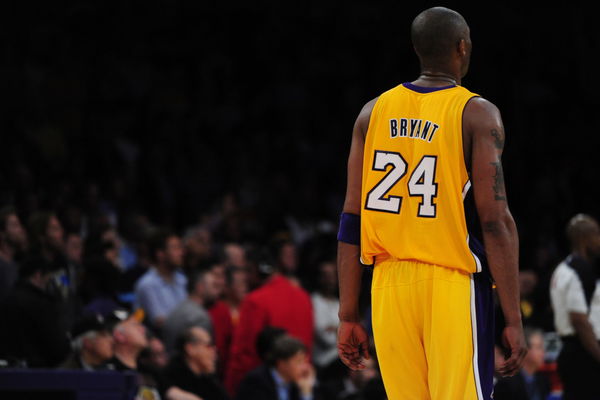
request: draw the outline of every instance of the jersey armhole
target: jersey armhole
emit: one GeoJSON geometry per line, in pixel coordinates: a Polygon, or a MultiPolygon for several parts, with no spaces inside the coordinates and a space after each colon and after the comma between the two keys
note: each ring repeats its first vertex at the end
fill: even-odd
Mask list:
{"type": "MultiPolygon", "coordinates": [[[[464,117],[466,108],[470,101],[476,98],[480,98],[481,96],[476,94],[472,94],[464,103],[462,107],[461,117],[460,122],[460,146],[462,157],[462,165],[468,182],[470,179],[470,172],[465,160],[464,137],[464,117]]],[[[463,182],[463,185],[466,185],[467,182],[463,182]]],[[[471,146],[472,144],[472,137],[471,139],[471,146]]],[[[471,155],[472,158],[472,152],[471,155]]]]}

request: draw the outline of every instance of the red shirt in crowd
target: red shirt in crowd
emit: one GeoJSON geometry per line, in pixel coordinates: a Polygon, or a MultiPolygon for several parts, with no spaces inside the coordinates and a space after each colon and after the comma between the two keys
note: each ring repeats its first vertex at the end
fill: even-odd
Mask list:
{"type": "Polygon", "coordinates": [[[230,348],[233,336],[236,320],[234,324],[229,305],[224,301],[218,301],[208,310],[213,324],[214,338],[214,343],[217,349],[219,368],[219,375],[223,375],[227,369],[229,358],[230,348]]]}
{"type": "Polygon", "coordinates": [[[226,375],[225,384],[230,393],[234,393],[238,385],[247,373],[258,366],[261,362],[256,349],[256,341],[259,334],[266,325],[285,329],[287,333],[301,340],[307,348],[307,353],[311,354],[313,342],[313,325],[314,327],[312,304],[308,293],[280,274],[276,274],[269,281],[259,288],[248,294],[242,303],[240,313],[240,320],[234,334],[226,375]]]}

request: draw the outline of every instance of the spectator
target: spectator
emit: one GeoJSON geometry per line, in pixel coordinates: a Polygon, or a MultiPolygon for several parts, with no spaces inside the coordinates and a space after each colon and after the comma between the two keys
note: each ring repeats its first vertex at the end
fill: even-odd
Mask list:
{"type": "Polygon", "coordinates": [[[65,319],[64,304],[59,296],[48,290],[49,283],[56,272],[56,265],[44,258],[33,256],[23,262],[20,271],[21,277],[9,295],[5,298],[0,306],[0,314],[3,318],[0,334],[0,357],[28,367],[49,368],[55,367],[64,360],[69,353],[70,345],[67,333],[68,325],[65,319]]]}
{"type": "Polygon", "coordinates": [[[566,232],[571,246],[571,254],[557,267],[552,276],[550,292],[556,330],[560,336],[563,346],[557,360],[559,375],[563,384],[564,400],[579,399],[600,399],[600,386],[597,381],[600,373],[600,289],[598,283],[599,270],[595,263],[600,253],[600,228],[596,220],[587,215],[578,214],[569,221],[566,232]]]}
{"type": "Polygon", "coordinates": [[[211,333],[213,328],[210,316],[204,305],[213,303],[219,294],[216,287],[214,274],[209,270],[196,272],[189,280],[189,294],[188,298],[175,307],[166,319],[163,328],[163,336],[167,350],[171,355],[175,349],[176,340],[184,331],[193,326],[201,327],[211,333]]]}
{"type": "Polygon", "coordinates": [[[120,371],[137,370],[138,364],[138,357],[143,350],[148,347],[149,343],[146,333],[146,329],[142,322],[145,314],[139,310],[131,314],[124,310],[120,309],[115,311],[108,317],[111,322],[113,327],[112,331],[114,339],[115,349],[115,353],[111,361],[115,369],[120,371]]]}
{"type": "Polygon", "coordinates": [[[130,314],[126,311],[121,309],[113,312],[109,318],[113,326],[114,350],[114,356],[109,362],[109,368],[122,372],[128,372],[135,373],[138,378],[138,388],[137,392],[139,398],[157,400],[161,399],[157,379],[153,374],[147,373],[139,368],[138,359],[143,350],[149,346],[149,341],[146,335],[146,328],[142,323],[144,316],[143,310],[139,310],[130,314]]]}
{"type": "Polygon", "coordinates": [[[276,262],[281,273],[287,277],[294,277],[297,281],[296,272],[297,274],[298,263],[296,247],[290,240],[284,239],[278,239],[272,244],[274,253],[277,257],[276,262]]]}
{"type": "Polygon", "coordinates": [[[230,266],[226,268],[226,264],[214,262],[208,263],[210,269],[213,274],[215,279],[215,283],[219,292],[219,296],[217,300],[221,298],[225,291],[227,284],[227,271],[237,267],[230,266]]]}
{"type": "Polygon", "coordinates": [[[534,270],[528,269],[523,269],[519,271],[519,274],[520,308],[524,325],[530,325],[532,319],[537,311],[534,296],[539,279],[537,274],[534,270]]]}
{"type": "Polygon", "coordinates": [[[187,297],[186,287],[187,279],[183,273],[179,271],[183,264],[184,250],[179,237],[175,234],[159,231],[152,236],[149,245],[150,252],[154,259],[155,264],[153,268],[143,275],[137,283],[135,289],[136,307],[144,309],[148,315],[151,325],[160,329],[169,313],[181,302],[187,297]]]}
{"type": "Polygon", "coordinates": [[[240,312],[240,320],[233,338],[230,359],[226,373],[225,383],[228,390],[233,393],[241,380],[247,372],[257,367],[260,362],[255,345],[258,334],[267,325],[276,326],[284,329],[291,335],[301,340],[310,354],[313,344],[313,316],[312,307],[309,295],[301,288],[294,284],[273,267],[272,258],[267,254],[255,254],[250,266],[260,272],[258,275],[263,277],[262,286],[247,295],[242,304],[240,312]]]}
{"type": "Polygon", "coordinates": [[[246,295],[248,290],[247,274],[245,270],[240,268],[229,268],[226,272],[226,281],[224,299],[217,302],[208,310],[213,323],[215,343],[216,344],[219,357],[219,375],[222,376],[226,370],[228,365],[231,342],[237,325],[239,321],[239,309],[242,301],[246,295]]]}
{"type": "Polygon", "coordinates": [[[545,400],[548,396],[550,392],[550,383],[546,375],[538,370],[544,365],[545,356],[544,347],[544,338],[541,330],[525,328],[525,336],[529,349],[524,361],[523,366],[519,373],[511,377],[501,378],[494,387],[494,400],[545,400]]]}
{"type": "Polygon", "coordinates": [[[99,314],[91,314],[84,317],[76,323],[71,332],[73,351],[67,360],[61,364],[60,368],[92,371],[106,369],[106,362],[110,360],[114,355],[114,345],[112,333],[108,324],[103,316],[99,314]]]}
{"type": "Polygon", "coordinates": [[[337,336],[339,301],[337,293],[337,279],[336,264],[331,261],[325,261],[320,264],[318,271],[318,289],[312,296],[312,303],[314,311],[315,323],[315,334],[314,361],[317,367],[324,368],[336,360],[338,352],[337,347],[337,336]]]}
{"type": "Polygon", "coordinates": [[[30,217],[28,225],[29,229],[29,235],[31,242],[31,249],[35,254],[39,254],[49,261],[59,264],[63,269],[65,244],[64,241],[64,231],[60,222],[55,214],[51,212],[37,212],[30,217]]]}
{"type": "Polygon", "coordinates": [[[80,234],[71,232],[66,235],[65,246],[65,254],[68,267],[67,268],[69,279],[74,292],[76,292],[79,288],[82,277],[83,251],[83,242],[80,234]]]}
{"type": "Polygon", "coordinates": [[[210,259],[213,254],[212,234],[207,228],[201,227],[194,227],[189,229],[185,235],[183,240],[185,248],[185,272],[190,273],[193,271],[198,270],[203,263],[210,259]]]}
{"type": "Polygon", "coordinates": [[[235,267],[244,268],[247,262],[245,249],[240,245],[233,242],[229,242],[224,244],[222,251],[222,263],[227,267],[235,267]]]}
{"type": "Polygon", "coordinates": [[[85,247],[86,258],[91,258],[100,257],[107,260],[117,268],[117,269],[122,270],[121,262],[119,258],[119,242],[113,229],[104,229],[89,235],[86,239],[85,247]]]}
{"type": "Polygon", "coordinates": [[[321,370],[319,375],[320,389],[323,398],[334,400],[360,400],[385,399],[385,391],[379,370],[374,346],[371,344],[370,353],[370,358],[363,360],[364,368],[357,370],[349,370],[339,359],[332,363],[325,369],[321,370]],[[383,397],[379,394],[383,392],[383,397]]]}
{"type": "Polygon", "coordinates": [[[148,364],[151,365],[160,370],[166,367],[169,361],[169,357],[164,344],[158,337],[152,336],[149,340],[148,352],[148,364]]]}
{"type": "Polygon", "coordinates": [[[164,386],[163,371],[169,362],[169,358],[163,343],[158,337],[154,336],[151,332],[147,331],[148,346],[141,351],[137,359],[137,372],[153,389],[157,389],[162,398],[166,394],[161,391],[164,386]]]}
{"type": "Polygon", "coordinates": [[[179,336],[177,347],[178,353],[171,361],[165,371],[164,376],[167,388],[175,387],[182,390],[193,394],[204,400],[226,400],[229,398],[221,383],[217,380],[215,376],[217,356],[216,349],[211,339],[208,331],[200,327],[195,326],[187,329],[179,336]]]}
{"type": "Polygon", "coordinates": [[[276,338],[266,357],[266,363],[248,373],[239,386],[236,399],[269,400],[280,400],[284,399],[295,400],[308,400],[317,398],[315,371],[308,360],[306,348],[301,341],[286,334],[276,338]]]}
{"type": "Polygon", "coordinates": [[[27,237],[15,209],[10,206],[0,209],[0,299],[7,295],[16,282],[18,277],[18,266],[15,259],[18,254],[25,250],[27,243],[27,237]]]}
{"type": "Polygon", "coordinates": [[[30,216],[28,223],[29,232],[29,236],[31,243],[31,253],[42,257],[54,265],[55,271],[49,284],[51,290],[56,290],[64,300],[64,316],[67,326],[72,326],[81,312],[81,304],[76,291],[76,280],[70,273],[65,251],[66,249],[65,245],[64,230],[60,221],[55,213],[46,211],[38,211],[30,216]]]}

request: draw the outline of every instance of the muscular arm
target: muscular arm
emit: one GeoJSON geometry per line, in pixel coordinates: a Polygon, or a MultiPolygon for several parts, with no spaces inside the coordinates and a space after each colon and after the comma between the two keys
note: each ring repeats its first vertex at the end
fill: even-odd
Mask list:
{"type": "Polygon", "coordinates": [[[501,159],[504,143],[504,129],[499,111],[493,104],[482,98],[474,98],[467,104],[464,114],[464,128],[470,134],[471,146],[471,177],[478,214],[480,218],[487,257],[491,273],[496,283],[497,291],[506,322],[506,326],[503,336],[504,344],[511,352],[511,356],[501,368],[503,374],[512,375],[517,372],[526,352],[522,331],[522,326],[519,302],[518,263],[518,236],[515,223],[508,207],[505,189],[501,159]]]}
{"type": "MultiPolygon", "coordinates": [[[[340,296],[340,306],[339,310],[340,328],[338,335],[338,347],[342,361],[351,368],[356,369],[361,367],[361,356],[368,357],[367,349],[362,340],[367,339],[363,332],[357,332],[360,328],[359,323],[360,319],[358,305],[363,268],[360,264],[359,259],[360,248],[358,246],[338,241],[338,253],[337,262],[340,296]],[[357,333],[359,337],[359,343],[354,342],[357,333]]],[[[354,126],[348,164],[347,188],[343,211],[349,213],[360,215],[361,203],[362,168],[363,160],[364,140],[368,127],[371,112],[376,100],[375,98],[364,106],[356,121],[354,126]]]]}
{"type": "Polygon", "coordinates": [[[569,313],[570,320],[582,345],[586,350],[596,361],[600,363],[600,345],[596,337],[592,327],[588,319],[588,315],[584,313],[574,312],[569,313]]]}

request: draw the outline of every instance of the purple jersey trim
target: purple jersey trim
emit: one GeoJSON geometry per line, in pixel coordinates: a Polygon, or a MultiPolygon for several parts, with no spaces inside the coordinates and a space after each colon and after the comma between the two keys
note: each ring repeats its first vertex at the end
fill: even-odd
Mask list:
{"type": "Polygon", "coordinates": [[[440,87],[424,87],[415,85],[409,82],[402,83],[402,85],[406,88],[414,91],[420,93],[430,93],[441,90],[448,89],[456,87],[456,85],[452,85],[440,87]]]}

